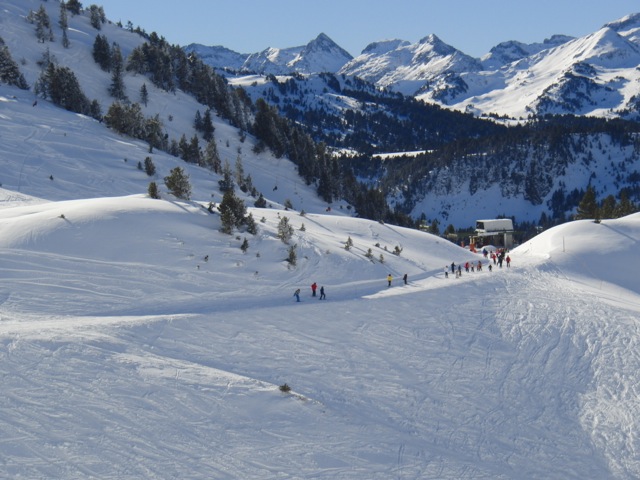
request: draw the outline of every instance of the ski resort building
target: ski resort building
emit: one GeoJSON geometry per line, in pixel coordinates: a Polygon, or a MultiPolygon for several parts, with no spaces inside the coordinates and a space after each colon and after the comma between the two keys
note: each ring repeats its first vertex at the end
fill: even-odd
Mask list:
{"type": "Polygon", "coordinates": [[[483,245],[488,244],[508,248],[513,248],[513,223],[511,219],[499,219],[477,220],[476,225],[475,234],[471,238],[471,245],[483,245]]]}

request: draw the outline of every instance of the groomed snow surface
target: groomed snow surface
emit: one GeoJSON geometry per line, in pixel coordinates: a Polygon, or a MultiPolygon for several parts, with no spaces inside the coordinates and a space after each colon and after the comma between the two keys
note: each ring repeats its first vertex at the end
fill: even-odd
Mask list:
{"type": "Polygon", "coordinates": [[[6,208],[0,210],[0,371],[3,393],[0,397],[0,476],[7,478],[203,478],[451,479],[506,478],[637,478],[640,474],[639,412],[640,347],[639,340],[640,289],[637,280],[640,214],[597,224],[586,220],[552,228],[511,252],[512,266],[488,270],[485,258],[429,234],[354,218],[271,209],[252,209],[260,234],[227,236],[218,232],[220,218],[196,203],[149,199],[143,195],[41,203],[5,190],[6,208]],[[280,217],[287,216],[294,227],[299,263],[291,269],[284,260],[288,247],[275,237],[280,217]],[[484,262],[483,270],[444,277],[444,267],[469,260],[484,262]],[[312,298],[310,284],[324,285],[328,299],[312,298]],[[239,247],[245,235],[251,245],[245,254],[239,247]],[[303,289],[300,304],[292,295],[296,288],[303,289]],[[349,237],[354,243],[349,251],[343,247],[349,237]],[[293,389],[287,394],[279,389],[285,383],[293,389]],[[364,256],[371,247],[374,262],[364,256]],[[388,273],[395,278],[387,288],[388,273]]]}

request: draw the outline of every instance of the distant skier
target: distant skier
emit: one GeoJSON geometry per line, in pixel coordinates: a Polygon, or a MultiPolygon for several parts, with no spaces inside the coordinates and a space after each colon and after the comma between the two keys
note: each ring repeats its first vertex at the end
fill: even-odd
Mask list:
{"type": "Polygon", "coordinates": [[[312,292],[312,296],[315,297],[316,297],[316,293],[317,285],[315,282],[311,285],[312,292]]]}
{"type": "Polygon", "coordinates": [[[390,273],[387,277],[388,285],[388,287],[390,287],[393,279],[391,274],[390,273]]]}
{"type": "Polygon", "coordinates": [[[455,272],[455,266],[456,266],[454,262],[452,262],[451,267],[451,273],[454,274],[455,272]]]}
{"type": "Polygon", "coordinates": [[[507,267],[510,267],[511,260],[510,256],[507,256],[505,260],[506,260],[507,267]]]}
{"type": "Polygon", "coordinates": [[[405,273],[403,277],[404,284],[407,285],[408,281],[408,275],[405,273]]]}
{"type": "Polygon", "coordinates": [[[298,289],[294,292],[293,296],[296,297],[296,301],[299,302],[300,302],[300,289],[298,289]]]}
{"type": "Polygon", "coordinates": [[[324,291],[324,286],[321,286],[320,291],[320,300],[326,299],[325,290],[324,291]]]}

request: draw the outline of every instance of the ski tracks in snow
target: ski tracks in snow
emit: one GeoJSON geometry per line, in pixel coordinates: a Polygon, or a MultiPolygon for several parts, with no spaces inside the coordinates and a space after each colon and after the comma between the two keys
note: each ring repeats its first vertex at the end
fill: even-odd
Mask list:
{"type": "Polygon", "coordinates": [[[637,314],[640,303],[638,298],[628,298],[617,307],[612,306],[610,292],[605,291],[589,293],[579,281],[571,283],[559,269],[523,269],[517,277],[509,272],[504,276],[505,290],[501,297],[506,300],[498,321],[503,333],[517,348],[514,353],[521,358],[503,378],[503,388],[510,388],[513,381],[526,392],[540,396],[535,402],[541,406],[539,414],[549,431],[544,435],[548,438],[555,438],[558,444],[549,446],[548,456],[554,455],[553,448],[561,452],[564,442],[575,442],[586,457],[602,458],[602,472],[598,476],[593,472],[585,472],[588,476],[604,478],[613,474],[616,478],[635,478],[640,472],[640,396],[640,330],[637,314]],[[522,300],[517,293],[525,290],[529,293],[522,300]],[[546,391],[559,392],[556,397],[546,396],[546,391]],[[550,381],[562,384],[544,386],[550,381]]]}

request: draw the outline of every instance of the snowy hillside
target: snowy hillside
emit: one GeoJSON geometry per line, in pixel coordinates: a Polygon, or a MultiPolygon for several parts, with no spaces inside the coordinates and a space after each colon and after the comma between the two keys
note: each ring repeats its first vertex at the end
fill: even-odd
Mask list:
{"type": "MultiPolygon", "coordinates": [[[[0,187],[34,196],[44,196],[49,200],[60,200],[146,193],[149,182],[154,181],[164,190],[164,178],[178,165],[190,175],[193,197],[205,201],[219,202],[218,181],[221,177],[209,170],[201,168],[159,150],[149,153],[148,143],[119,135],[92,118],[66,111],[36,97],[33,92],[0,84],[0,137],[2,141],[2,162],[0,166],[0,187]],[[156,167],[156,174],[151,177],[137,167],[149,156],[156,167]],[[72,180],[79,172],[83,172],[83,181],[72,180]]],[[[34,85],[40,74],[38,63],[46,51],[75,72],[87,97],[98,100],[104,114],[115,99],[107,95],[112,76],[100,69],[91,56],[92,46],[98,33],[119,45],[125,56],[143,42],[144,38],[109,23],[103,24],[99,33],[90,25],[87,16],[69,16],[70,49],[64,49],[58,40],[44,44],[36,43],[33,25],[25,21],[28,12],[44,4],[52,19],[58,18],[59,4],[34,0],[25,2],[1,0],[0,6],[3,10],[1,35],[30,85],[34,85]]],[[[285,158],[276,158],[268,152],[254,154],[255,138],[244,135],[214,115],[215,138],[220,159],[234,168],[239,159],[258,190],[276,207],[289,199],[294,207],[308,211],[324,211],[328,205],[318,199],[313,187],[301,181],[292,163],[285,158]]],[[[156,88],[145,76],[128,74],[124,78],[127,94],[136,102],[142,84],[147,86],[149,99],[146,106],[140,105],[146,117],[158,116],[168,137],[177,140],[184,134],[190,137],[195,134],[193,123],[197,111],[204,112],[207,108],[182,91],[169,92],[156,88]]],[[[340,205],[335,205],[334,212],[340,212],[340,205]]]]}
{"type": "Polygon", "coordinates": [[[0,403],[0,423],[4,436],[0,474],[6,477],[53,478],[319,478],[635,478],[639,475],[638,326],[640,294],[635,277],[640,215],[598,224],[586,221],[558,226],[511,252],[512,266],[489,270],[485,259],[428,234],[362,220],[271,209],[253,210],[255,217],[265,217],[245,254],[240,249],[240,239],[218,233],[219,217],[196,205],[135,196],[39,203],[2,192],[14,202],[0,211],[0,252],[4,269],[0,284],[0,363],[4,394],[0,403]],[[279,217],[290,215],[299,251],[297,267],[286,268],[286,246],[274,236],[279,217]],[[483,270],[444,277],[446,264],[483,261],[483,270]],[[312,281],[326,288],[326,301],[311,297],[312,281]],[[296,287],[303,290],[300,304],[291,296],[296,287]],[[385,277],[390,272],[395,277],[389,289],[385,277]],[[350,251],[343,247],[348,237],[354,242],[350,251]],[[285,383],[293,389],[288,394],[279,390],[285,383]],[[374,262],[364,256],[371,247],[374,262]],[[390,253],[398,244],[401,256],[390,253]]]}

